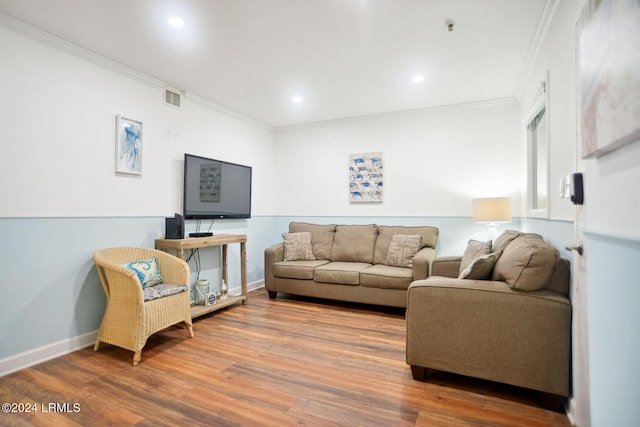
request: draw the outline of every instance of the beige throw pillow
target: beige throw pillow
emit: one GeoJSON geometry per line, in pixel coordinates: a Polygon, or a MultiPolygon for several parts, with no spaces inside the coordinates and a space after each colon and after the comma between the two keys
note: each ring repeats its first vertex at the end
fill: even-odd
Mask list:
{"type": "Polygon", "coordinates": [[[389,266],[406,267],[412,268],[412,260],[420,248],[422,240],[421,235],[413,235],[393,234],[387,255],[385,264],[389,266]]]}
{"type": "Polygon", "coordinates": [[[283,233],[282,235],[284,239],[284,261],[305,260],[315,260],[313,253],[312,243],[311,240],[312,234],[309,232],[301,232],[297,233],[283,233]]]}
{"type": "Polygon", "coordinates": [[[462,273],[473,261],[481,256],[486,255],[491,253],[491,241],[487,242],[483,242],[474,240],[469,240],[468,245],[464,253],[460,266],[459,273],[462,273]]]}
{"type": "Polygon", "coordinates": [[[558,250],[543,240],[540,236],[532,234],[523,234],[515,239],[506,246],[502,255],[496,263],[493,273],[493,280],[505,281],[511,288],[523,290],[535,290],[543,288],[548,284],[559,258],[558,250]]]}
{"type": "Polygon", "coordinates": [[[460,273],[459,278],[462,279],[485,280],[490,279],[495,265],[498,259],[499,259],[503,252],[501,249],[500,251],[484,255],[479,257],[474,260],[460,273]]]}

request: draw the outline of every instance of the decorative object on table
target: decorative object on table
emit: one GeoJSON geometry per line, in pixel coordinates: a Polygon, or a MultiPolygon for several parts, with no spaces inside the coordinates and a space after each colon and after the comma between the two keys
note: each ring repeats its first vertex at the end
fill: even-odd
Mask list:
{"type": "Polygon", "coordinates": [[[217,301],[217,297],[215,293],[214,292],[210,292],[206,294],[204,300],[204,305],[206,306],[210,306],[215,305],[217,301]]]}
{"type": "Polygon", "coordinates": [[[142,171],[142,136],[143,126],[142,122],[118,115],[116,117],[116,172],[128,174],[141,175],[142,171]]]}
{"type": "Polygon", "coordinates": [[[351,203],[379,203],[383,202],[383,183],[384,173],[382,153],[380,152],[351,154],[349,160],[349,199],[351,203]]]}
{"type": "Polygon", "coordinates": [[[197,280],[194,289],[194,303],[198,305],[204,305],[206,300],[206,296],[210,291],[210,286],[208,280],[202,279],[201,280],[197,280]]]}
{"type": "Polygon", "coordinates": [[[510,223],[512,219],[511,212],[511,199],[507,197],[499,197],[497,198],[480,198],[472,200],[472,215],[474,223],[486,223],[488,228],[489,240],[493,241],[497,235],[497,223],[510,223]]]}
{"type": "Polygon", "coordinates": [[[598,157],[634,141],[640,140],[640,60],[637,50],[637,42],[640,38],[640,3],[634,0],[603,0],[586,2],[579,24],[579,50],[578,58],[581,104],[582,158],[598,157]]]}
{"type": "Polygon", "coordinates": [[[221,289],[221,295],[220,300],[226,300],[228,297],[228,288],[227,284],[225,280],[222,280],[221,289]]]}

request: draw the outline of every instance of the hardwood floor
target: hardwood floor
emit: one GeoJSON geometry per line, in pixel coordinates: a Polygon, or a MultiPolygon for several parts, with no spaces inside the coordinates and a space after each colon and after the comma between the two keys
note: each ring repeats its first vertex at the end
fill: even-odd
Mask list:
{"type": "Polygon", "coordinates": [[[405,359],[405,329],[404,310],[345,304],[294,297],[280,297],[270,301],[264,289],[250,293],[247,305],[237,305],[198,319],[194,323],[195,338],[189,339],[186,330],[173,327],[152,336],[143,350],[140,365],[131,366],[132,353],[106,344],[97,353],[90,347],[0,378],[0,401],[36,404],[37,413],[0,413],[0,425],[140,426],[181,425],[239,426],[570,426],[566,415],[541,408],[537,392],[430,370],[428,382],[414,381],[405,359]]]}

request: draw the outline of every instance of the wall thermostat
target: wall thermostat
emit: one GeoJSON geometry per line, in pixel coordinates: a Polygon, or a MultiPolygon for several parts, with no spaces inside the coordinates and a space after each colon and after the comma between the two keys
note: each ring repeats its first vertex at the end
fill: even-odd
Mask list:
{"type": "Polygon", "coordinates": [[[217,301],[216,294],[214,293],[207,293],[205,296],[205,305],[208,306],[215,305],[217,301]]]}

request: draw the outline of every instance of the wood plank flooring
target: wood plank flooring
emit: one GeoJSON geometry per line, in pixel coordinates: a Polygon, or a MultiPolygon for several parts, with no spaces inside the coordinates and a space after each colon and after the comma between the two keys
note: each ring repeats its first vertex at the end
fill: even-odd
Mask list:
{"type": "Polygon", "coordinates": [[[189,339],[186,330],[174,326],[151,337],[142,353],[142,360],[136,368],[131,365],[132,353],[104,343],[98,353],[90,347],[0,378],[0,402],[18,402],[37,405],[38,413],[0,413],[0,426],[73,426],[195,426],[570,426],[565,414],[542,409],[537,392],[430,370],[428,382],[414,381],[405,360],[405,329],[404,310],[337,303],[286,296],[270,301],[264,289],[249,293],[248,304],[231,307],[194,320],[195,338],[189,339]],[[58,404],[58,411],[48,406],[58,404]]]}

